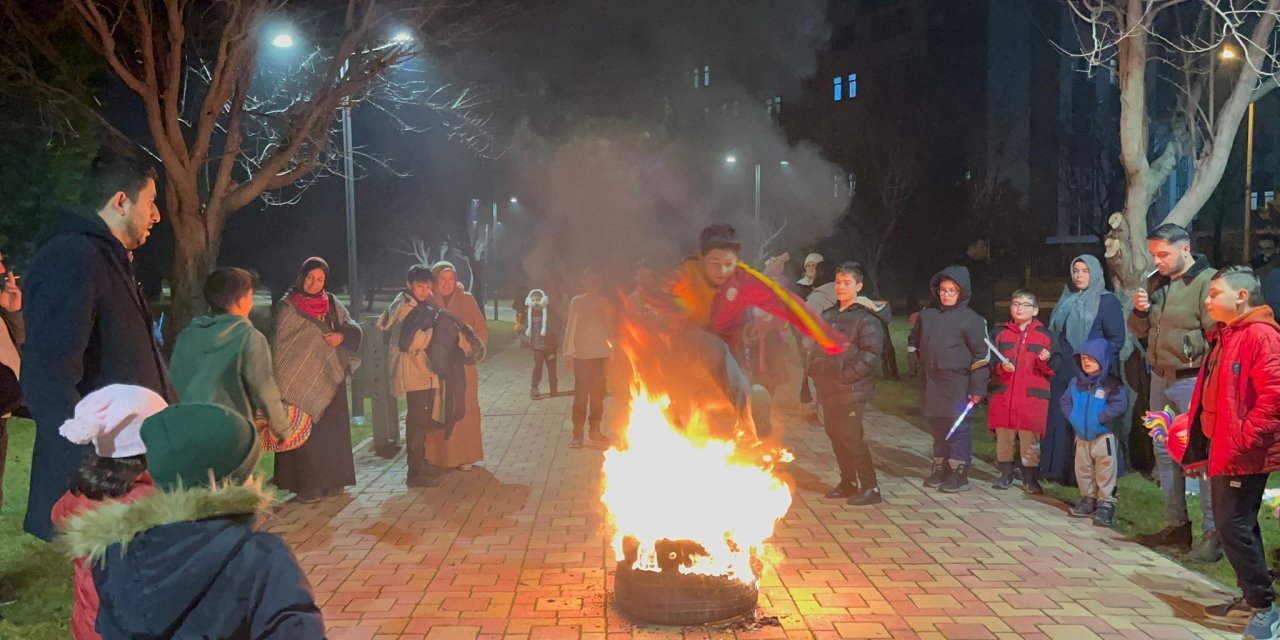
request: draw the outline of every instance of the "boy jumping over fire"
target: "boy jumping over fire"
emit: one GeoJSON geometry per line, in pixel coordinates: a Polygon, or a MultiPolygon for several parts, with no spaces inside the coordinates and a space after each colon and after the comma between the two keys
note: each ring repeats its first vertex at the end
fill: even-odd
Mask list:
{"type": "MultiPolygon", "coordinates": [[[[648,383],[660,382],[670,396],[677,420],[688,428],[695,407],[711,415],[732,417],[733,426],[716,423],[702,426],[723,437],[735,433],[757,434],[756,420],[768,420],[768,393],[761,387],[753,387],[746,374],[744,332],[748,309],[754,307],[787,321],[829,353],[838,353],[845,348],[844,339],[800,300],[776,282],[739,261],[741,247],[733,227],[724,223],[706,226],[700,235],[698,256],[686,258],[658,291],[646,291],[645,302],[656,312],[677,320],[662,335],[641,335],[635,330],[629,337],[641,348],[666,352],[659,358],[632,358],[637,375],[648,383]]],[[[785,259],[774,258],[770,266],[780,266],[785,259]]]]}

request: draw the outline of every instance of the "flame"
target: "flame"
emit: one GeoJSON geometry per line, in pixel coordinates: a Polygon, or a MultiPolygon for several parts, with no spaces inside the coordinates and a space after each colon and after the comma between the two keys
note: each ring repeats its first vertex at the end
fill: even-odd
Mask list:
{"type": "MultiPolygon", "coordinates": [[[[773,473],[773,464],[792,460],[791,452],[771,449],[753,436],[740,431],[729,441],[708,425],[723,403],[711,398],[693,409],[680,429],[673,423],[670,397],[650,392],[638,378],[646,372],[659,373],[652,360],[640,364],[640,345],[659,348],[653,337],[628,322],[621,345],[635,373],[629,417],[620,443],[604,453],[602,498],[614,533],[613,546],[618,560],[636,570],[657,571],[673,566],[681,573],[723,576],[746,582],[756,582],[763,571],[764,544],[791,505],[791,489],[773,473]]],[[[676,366],[692,366],[684,360],[676,366]]]]}

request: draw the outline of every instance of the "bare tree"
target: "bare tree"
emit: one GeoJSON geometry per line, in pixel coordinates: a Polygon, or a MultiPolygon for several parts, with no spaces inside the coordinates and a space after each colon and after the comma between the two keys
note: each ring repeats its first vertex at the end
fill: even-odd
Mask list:
{"type": "Polygon", "coordinates": [[[1195,169],[1189,186],[1164,221],[1188,226],[1220,182],[1242,118],[1249,104],[1277,87],[1276,25],[1280,10],[1280,0],[1203,0],[1193,3],[1183,0],[1065,0],[1075,17],[1081,45],[1075,54],[1095,65],[1115,65],[1120,91],[1120,155],[1127,179],[1123,212],[1112,216],[1105,250],[1120,289],[1131,290],[1141,285],[1149,263],[1145,243],[1148,209],[1173,170],[1187,158],[1195,169]],[[1176,89],[1176,106],[1166,114],[1172,134],[1161,147],[1153,148],[1149,121],[1159,113],[1148,77],[1149,72],[1176,89]],[[1218,98],[1213,81],[1218,74],[1235,74],[1224,100],[1218,98]],[[1220,57],[1227,46],[1235,53],[1234,70],[1223,69],[1220,57]]]}
{"type": "Polygon", "coordinates": [[[43,99],[42,105],[88,112],[113,136],[137,144],[160,161],[164,174],[164,203],[175,232],[173,327],[178,330],[201,308],[200,284],[217,259],[222,233],[229,216],[259,198],[276,203],[294,199],[273,197],[286,186],[295,195],[319,176],[344,171],[335,128],[340,109],[358,101],[378,106],[398,118],[388,104],[417,104],[439,113],[452,135],[482,153],[489,150],[484,117],[476,109],[481,101],[472,92],[416,81],[392,82],[388,72],[430,48],[465,38],[494,15],[464,1],[379,2],[375,0],[341,0],[307,4],[305,10],[283,0],[64,0],[43,5],[17,0],[0,0],[0,25],[13,39],[0,55],[0,82],[30,90],[43,99]],[[68,90],[60,70],[70,68],[58,38],[75,33],[100,59],[102,65],[140,102],[149,134],[148,140],[131,140],[103,115],[87,80],[68,90]],[[260,59],[268,25],[287,17],[296,24],[306,23],[322,35],[301,39],[301,54],[289,68],[270,73],[260,59]],[[393,39],[393,29],[405,29],[416,37],[393,39]]]}

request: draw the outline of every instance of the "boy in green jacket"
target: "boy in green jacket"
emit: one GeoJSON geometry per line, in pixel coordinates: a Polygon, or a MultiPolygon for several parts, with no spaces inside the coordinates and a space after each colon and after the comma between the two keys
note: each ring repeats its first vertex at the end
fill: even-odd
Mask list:
{"type": "Polygon", "coordinates": [[[253,276],[245,270],[231,267],[218,267],[206,278],[203,291],[212,315],[198,317],[178,336],[170,362],[171,374],[180,397],[184,403],[206,403],[224,406],[242,415],[251,417],[260,411],[267,421],[270,433],[280,442],[286,442],[292,434],[292,427],[273,373],[272,357],[266,337],[253,326],[248,317],[253,305],[253,276]]]}

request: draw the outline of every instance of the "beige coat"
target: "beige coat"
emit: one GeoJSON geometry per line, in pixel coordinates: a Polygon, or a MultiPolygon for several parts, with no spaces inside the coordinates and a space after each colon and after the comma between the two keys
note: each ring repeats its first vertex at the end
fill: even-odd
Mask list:
{"type": "MultiPolygon", "coordinates": [[[[466,365],[466,409],[464,417],[454,427],[451,437],[445,441],[442,430],[430,430],[426,439],[426,457],[435,464],[448,468],[481,461],[484,457],[481,427],[481,411],[478,396],[478,372],[475,364],[466,365]]],[[[472,295],[467,293],[460,284],[446,304],[445,300],[437,294],[433,294],[432,304],[448,311],[465,324],[470,326],[480,340],[487,344],[489,336],[489,330],[483,312],[472,295]]]]}
{"type": "Polygon", "coordinates": [[[391,366],[394,394],[398,397],[404,397],[408,392],[432,389],[438,385],[438,378],[431,369],[427,356],[426,349],[433,331],[418,331],[414,337],[409,352],[401,351],[398,347],[404,320],[417,305],[417,301],[403,290],[377,320],[378,329],[391,332],[389,352],[391,356],[391,366]]]}

